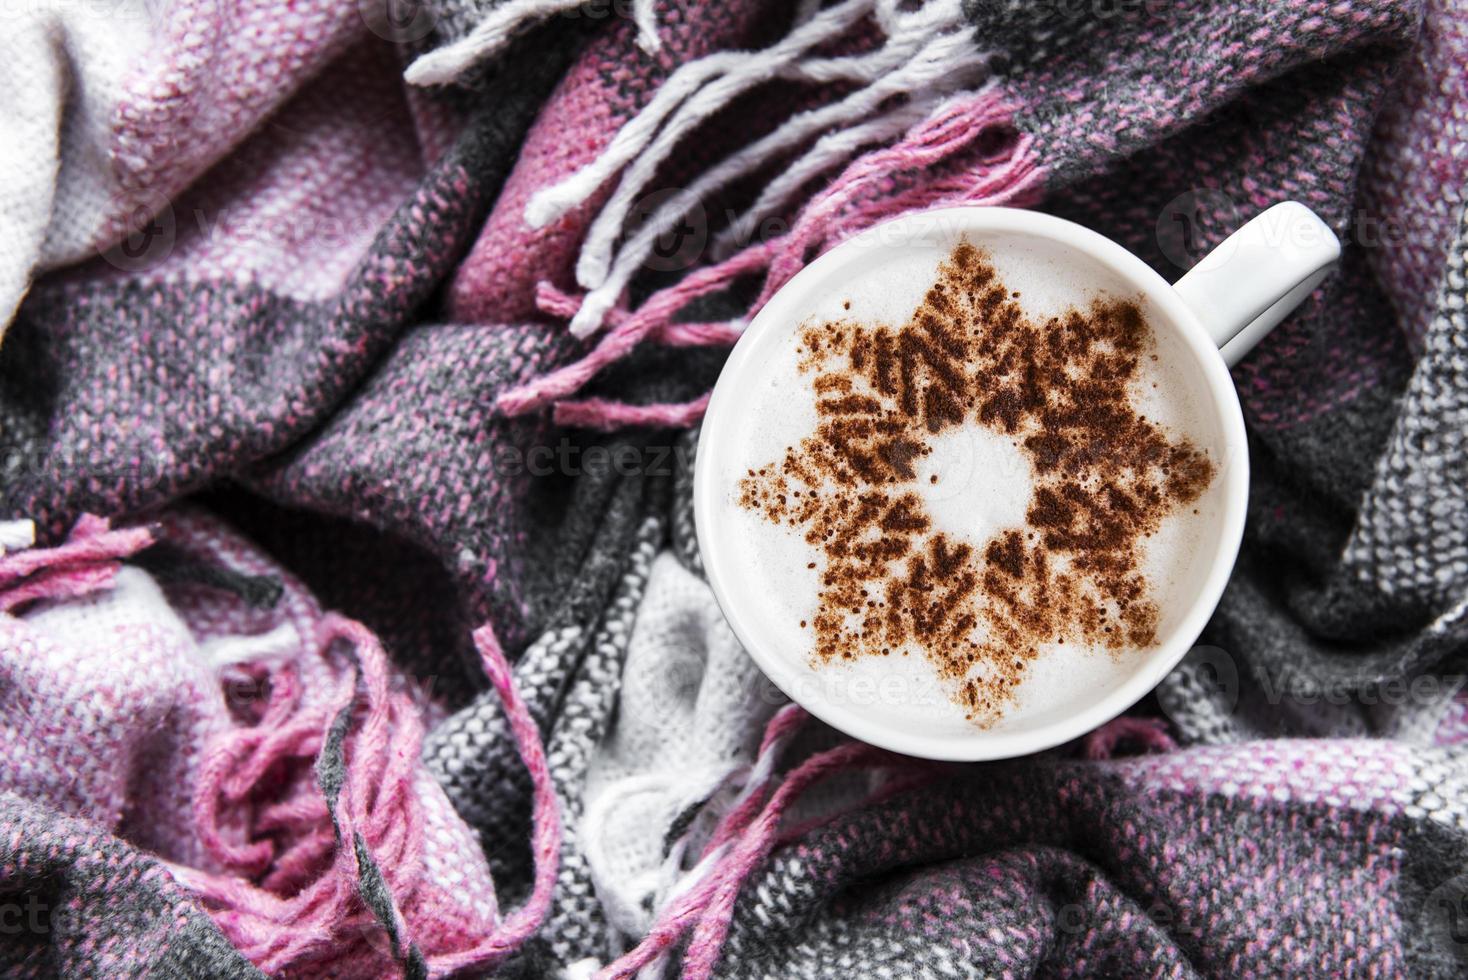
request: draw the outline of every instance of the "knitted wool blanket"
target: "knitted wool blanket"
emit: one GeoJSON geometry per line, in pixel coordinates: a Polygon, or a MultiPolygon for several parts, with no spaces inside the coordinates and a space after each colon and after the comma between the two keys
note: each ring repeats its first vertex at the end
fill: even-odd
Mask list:
{"type": "Polygon", "coordinates": [[[1468,956],[1468,701],[1461,692],[1468,630],[1468,6],[1457,0],[1155,2],[779,0],[443,0],[421,7],[317,0],[278,7],[171,0],[161,4],[33,4],[17,15],[0,62],[11,139],[0,158],[0,852],[0,960],[7,975],[334,976],[1461,976],[1468,956]],[[761,304],[813,256],[878,221],[915,209],[961,203],[1037,207],[1097,228],[1174,280],[1245,218],[1284,198],[1309,204],[1346,243],[1341,267],[1234,371],[1249,429],[1253,482],[1245,544],[1230,587],[1199,645],[1142,705],[1073,746],[996,765],[927,765],[854,743],[804,717],[758,674],[717,611],[693,542],[690,492],[697,422],[725,351],[761,304]]]}

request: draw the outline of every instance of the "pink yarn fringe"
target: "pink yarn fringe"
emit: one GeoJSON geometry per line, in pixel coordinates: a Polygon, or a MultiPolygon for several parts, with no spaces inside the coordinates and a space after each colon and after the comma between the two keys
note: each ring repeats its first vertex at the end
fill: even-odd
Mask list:
{"type": "MultiPolygon", "coordinates": [[[[694,347],[703,346],[728,346],[737,341],[742,331],[728,323],[716,322],[698,322],[692,323],[668,322],[657,329],[651,337],[658,342],[670,346],[694,347]]],[[[566,293],[547,281],[542,281],[537,285],[536,301],[538,309],[550,315],[568,320],[575,315],[582,301],[580,297],[566,293]]],[[[625,322],[631,314],[626,309],[618,308],[607,313],[607,323],[614,328],[625,322]]]]}
{"type": "Polygon", "coordinates": [[[512,671],[491,625],[487,623],[473,633],[487,675],[501,698],[517,746],[530,774],[533,788],[532,839],[531,844],[535,873],[531,895],[522,907],[503,921],[493,935],[476,945],[454,953],[431,957],[428,962],[434,973],[486,968],[498,963],[515,950],[539,928],[548,913],[558,871],[562,841],[562,828],[558,805],[539,730],[514,684],[512,671]]]}
{"type": "Polygon", "coordinates": [[[793,703],[780,709],[767,725],[756,760],[755,772],[763,771],[767,774],[748,785],[743,797],[719,822],[705,847],[702,856],[707,857],[742,832],[758,814],[775,780],[774,767],[789,742],[804,727],[810,716],[804,709],[793,703]]]}
{"type": "Polygon", "coordinates": [[[939,165],[962,150],[1011,126],[1013,111],[996,93],[982,92],[970,99],[951,102],[894,145],[861,156],[807,205],[772,260],[765,286],[755,305],[760,307],[801,268],[814,248],[821,251],[879,222],[907,212],[961,204],[993,206],[1037,201],[1043,176],[1033,155],[1033,137],[1018,135],[1006,155],[978,168],[942,174],[939,165]],[[920,170],[928,176],[895,195],[887,191],[893,173],[920,170]]]}
{"type": "MultiPolygon", "coordinates": [[[[391,912],[399,937],[412,937],[413,927],[450,914],[436,891],[423,880],[424,817],[412,784],[424,733],[419,714],[408,693],[392,688],[386,655],[377,639],[362,625],[333,614],[323,620],[319,646],[329,654],[337,640],[351,643],[360,666],[365,698],[345,749],[351,761],[337,804],[338,837],[311,768],[334,719],[356,699],[356,677],[346,670],[328,705],[309,710],[302,707],[298,671],[288,664],[270,677],[270,701],[257,725],[225,734],[206,751],[194,810],[204,843],[230,874],[184,873],[231,941],[266,973],[299,971],[328,957],[334,969],[350,975],[376,975],[387,969],[380,927],[359,896],[361,869],[350,841],[360,833],[382,874],[393,901],[391,912]],[[226,830],[244,821],[245,841],[232,843],[226,830]],[[298,791],[280,799],[282,787],[298,791]]],[[[562,829],[539,731],[514,686],[508,663],[488,625],[473,633],[489,679],[504,702],[511,730],[534,781],[535,884],[528,902],[481,937],[457,949],[434,950],[425,959],[433,976],[491,967],[520,946],[545,919],[558,866],[562,829]]]]}
{"type": "Polygon", "coordinates": [[[1122,742],[1132,742],[1147,752],[1170,752],[1178,747],[1167,731],[1167,724],[1163,719],[1119,716],[1085,736],[1083,748],[1084,757],[1091,760],[1111,759],[1122,742]]]}
{"type": "Polygon", "coordinates": [[[583,359],[532,381],[500,396],[496,404],[507,416],[521,415],[576,392],[605,367],[623,358],[645,339],[671,322],[671,318],[694,298],[717,289],[743,273],[753,271],[762,265],[763,256],[757,253],[768,246],[758,246],[717,266],[697,270],[676,285],[653,295],[636,311],[622,316],[583,359]]]}
{"type": "Polygon", "coordinates": [[[557,402],[554,407],[553,417],[556,424],[609,431],[632,426],[670,427],[687,427],[702,418],[710,399],[710,394],[706,394],[692,401],[684,403],[659,403],[640,405],[597,399],[557,402]]]}
{"type": "MultiPolygon", "coordinates": [[[[207,747],[196,790],[195,817],[204,843],[228,874],[186,874],[224,932],[245,956],[267,973],[296,970],[328,956],[339,967],[371,971],[384,969],[378,923],[357,894],[361,873],[353,846],[341,846],[312,770],[334,718],[356,702],[357,672],[343,669],[328,704],[305,708],[297,668],[287,663],[269,677],[269,700],[257,725],[228,732],[207,747]],[[232,843],[227,828],[245,827],[244,841],[232,843]]],[[[354,648],[365,696],[345,749],[351,761],[336,807],[342,842],[361,834],[397,904],[411,899],[422,875],[423,815],[411,783],[423,735],[419,713],[406,692],[392,690],[386,654],[374,635],[358,623],[331,613],[323,619],[316,644],[328,657],[340,640],[354,648]]],[[[400,909],[392,912],[400,937],[409,934],[400,909]]]]}
{"type": "MultiPolygon", "coordinates": [[[[741,329],[732,324],[675,325],[671,319],[693,299],[723,289],[740,276],[765,271],[764,289],[747,314],[751,316],[808,261],[811,251],[822,252],[872,224],[911,211],[951,205],[1025,205],[1038,200],[1044,176],[1034,157],[1034,142],[1030,136],[1018,136],[1003,157],[986,159],[976,169],[958,168],[944,174],[939,165],[979,141],[1011,127],[1012,110],[994,91],[983,91],[966,100],[955,100],[893,145],[859,157],[805,207],[791,232],[779,239],[754,244],[726,260],[690,274],[674,286],[654,294],[635,311],[616,310],[607,317],[607,331],[593,349],[580,360],[501,395],[496,405],[510,417],[534,411],[573,395],[604,368],[628,355],[636,346],[649,338],[672,344],[722,344],[736,341],[741,329]],[[916,170],[937,174],[893,194],[891,174],[916,170]]],[[[625,414],[599,402],[597,408],[575,408],[570,415],[601,427],[647,424],[686,425],[700,417],[685,405],[683,415],[669,407],[653,421],[640,421],[637,412],[625,414]]],[[[578,310],[580,301],[543,283],[536,297],[541,310],[568,319],[578,310]]]]}
{"type": "Polygon", "coordinates": [[[75,598],[111,586],[122,560],[149,546],[154,540],[153,532],[145,526],[111,530],[108,520],[85,513],[77,520],[64,544],[51,548],[29,548],[0,556],[0,612],[9,613],[28,603],[43,599],[75,598]]]}
{"type": "MultiPolygon", "coordinates": [[[[905,760],[865,743],[849,742],[808,758],[788,774],[771,794],[772,774],[749,788],[744,799],[723,817],[705,849],[704,857],[717,859],[707,873],[668,904],[642,943],[597,974],[601,980],[623,980],[668,955],[690,929],[694,931],[683,960],[683,976],[700,980],[709,977],[717,963],[741,887],[751,873],[761,865],[779,840],[780,821],[788,806],[813,784],[841,772],[881,767],[905,760]]],[[[793,704],[780,711],[768,724],[755,770],[771,769],[775,759],[809,716],[793,704]]]]}
{"type": "MultiPolygon", "coordinates": [[[[268,699],[252,724],[226,732],[204,748],[194,800],[194,819],[205,848],[225,870],[221,874],[174,866],[176,875],[196,890],[220,927],[242,953],[267,973],[297,972],[328,960],[341,975],[379,975],[388,968],[380,924],[360,899],[361,871],[352,841],[362,836],[393,898],[390,913],[399,937],[411,937],[410,922],[462,917],[423,877],[424,815],[413,785],[424,732],[420,712],[406,691],[394,689],[389,661],[378,639],[362,625],[333,613],[323,617],[315,645],[328,658],[342,643],[353,648],[364,695],[358,705],[358,670],[341,669],[325,704],[305,705],[298,666],[287,662],[267,674],[258,664],[241,667],[268,682],[268,699]],[[312,770],[335,718],[355,705],[353,723],[343,749],[350,761],[336,807],[336,827],[312,770]]],[[[426,958],[432,975],[493,967],[537,931],[548,911],[559,862],[562,834],[558,807],[540,734],[513,682],[510,665],[488,623],[473,634],[486,674],[503,701],[511,730],[534,784],[534,888],[525,905],[459,949],[436,950],[426,958]]],[[[0,613],[36,600],[76,597],[111,585],[123,559],[153,543],[154,533],[144,526],[111,531],[106,520],[84,514],[60,547],[23,549],[0,556],[0,613]]],[[[451,931],[473,928],[460,921],[451,931]]]]}

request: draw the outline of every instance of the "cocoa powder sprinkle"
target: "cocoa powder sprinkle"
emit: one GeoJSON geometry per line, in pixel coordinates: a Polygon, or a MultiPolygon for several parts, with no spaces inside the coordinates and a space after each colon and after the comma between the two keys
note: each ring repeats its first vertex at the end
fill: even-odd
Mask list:
{"type": "Polygon", "coordinates": [[[1041,323],[1027,317],[982,250],[962,241],[939,267],[937,279],[905,325],[840,322],[809,322],[800,330],[801,372],[810,376],[818,420],[814,433],[740,481],[740,503],[775,523],[797,529],[820,556],[818,604],[811,622],[817,663],[916,651],[927,657],[971,722],[984,727],[999,721],[1044,643],[1071,643],[1118,652],[1155,643],[1159,612],[1140,566],[1143,543],[1169,514],[1197,500],[1215,477],[1208,453],[1137,413],[1131,400],[1142,357],[1155,359],[1153,333],[1136,303],[1106,298],[1041,323]],[[1008,436],[1030,463],[1035,484],[1023,527],[1005,529],[978,545],[936,529],[919,492],[915,462],[931,452],[931,437],[968,423],[1008,436]]]}

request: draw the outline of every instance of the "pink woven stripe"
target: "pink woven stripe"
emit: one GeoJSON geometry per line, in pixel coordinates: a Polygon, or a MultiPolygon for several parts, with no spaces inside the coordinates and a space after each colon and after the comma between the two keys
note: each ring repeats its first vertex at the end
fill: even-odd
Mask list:
{"type": "Polygon", "coordinates": [[[1425,783],[1420,766],[1422,750],[1392,741],[1365,739],[1300,740],[1280,739],[1250,742],[1246,745],[1204,746],[1170,753],[1134,757],[1114,763],[1122,777],[1147,789],[1223,795],[1256,800],[1262,803],[1285,801],[1320,803],[1335,807],[1392,814],[1405,812],[1430,786],[1425,783]]]}

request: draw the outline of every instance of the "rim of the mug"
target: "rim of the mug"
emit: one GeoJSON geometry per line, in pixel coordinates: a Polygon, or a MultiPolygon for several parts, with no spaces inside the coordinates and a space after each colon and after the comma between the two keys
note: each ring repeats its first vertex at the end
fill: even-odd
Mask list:
{"type": "MultiPolygon", "coordinates": [[[[1249,482],[1247,439],[1238,395],[1221,354],[1194,313],[1164,278],[1125,247],[1082,225],[1048,214],[1009,207],[949,207],[913,213],[874,226],[812,261],[780,289],[754,318],[730,353],[712,392],[696,448],[693,498],[695,532],[704,570],[723,615],[741,644],[773,684],[817,718],[857,739],[900,754],[944,761],[983,761],[1029,755],[1066,743],[1110,721],[1147,695],[1191,648],[1216,609],[1236,561],[1244,528],[1249,482]],[[755,361],[761,335],[784,324],[790,329],[804,319],[809,292],[840,276],[841,269],[871,248],[901,248],[881,241],[925,220],[945,234],[1007,232],[1040,236],[1076,249],[1100,262],[1146,296],[1173,326],[1204,375],[1223,436],[1225,459],[1221,530],[1214,561],[1190,608],[1169,635],[1125,681],[1085,709],[1043,727],[1022,732],[978,729],[963,737],[920,735],[863,714],[859,707],[834,703],[819,692],[797,697],[799,671],[777,653],[760,648],[746,619],[759,611],[741,608],[728,582],[738,572],[714,525],[727,488],[716,487],[710,460],[721,440],[718,433],[735,419],[750,392],[765,388],[740,382],[755,361]]],[[[921,242],[921,230],[911,234],[921,242]]]]}

